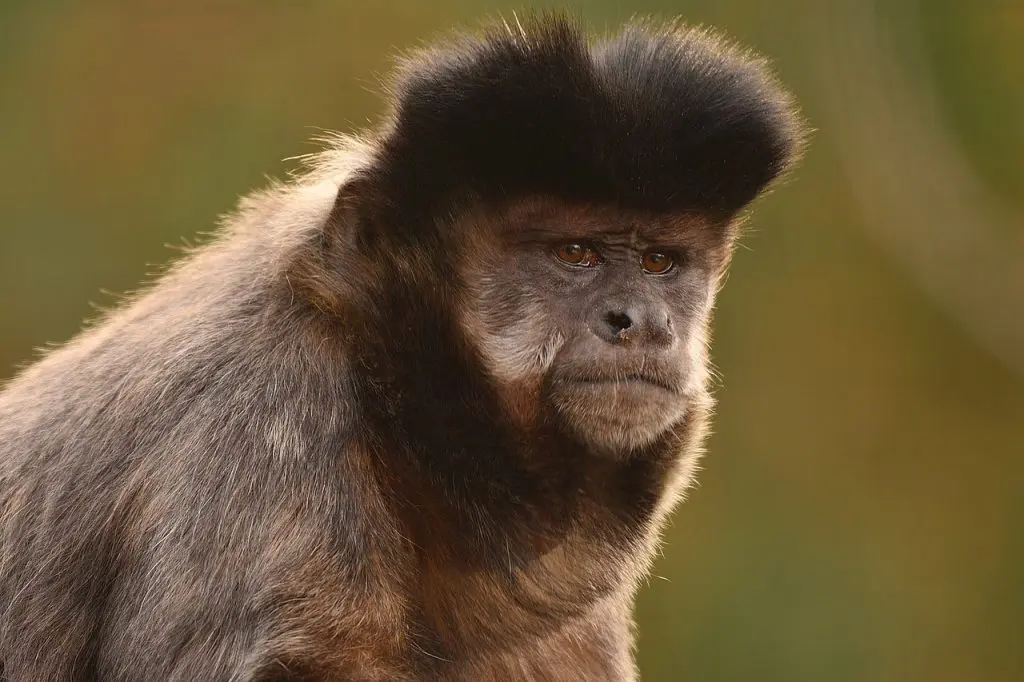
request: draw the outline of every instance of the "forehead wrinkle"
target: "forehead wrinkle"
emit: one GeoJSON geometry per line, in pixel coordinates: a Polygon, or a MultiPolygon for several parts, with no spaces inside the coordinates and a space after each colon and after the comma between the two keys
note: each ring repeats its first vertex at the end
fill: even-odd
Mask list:
{"type": "Polygon", "coordinates": [[[700,214],[692,213],[652,213],[633,209],[625,210],[612,205],[572,203],[545,197],[535,197],[510,203],[501,207],[494,207],[494,222],[509,241],[554,240],[571,238],[624,239],[634,246],[646,243],[699,243],[707,240],[707,231],[719,231],[712,220],[700,214]]]}

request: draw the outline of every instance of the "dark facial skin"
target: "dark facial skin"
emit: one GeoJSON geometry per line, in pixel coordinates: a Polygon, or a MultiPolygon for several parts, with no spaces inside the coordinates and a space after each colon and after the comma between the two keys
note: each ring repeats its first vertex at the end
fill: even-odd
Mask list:
{"type": "Polygon", "coordinates": [[[485,333],[471,328],[481,347],[484,363],[501,381],[535,388],[535,408],[552,410],[566,430],[598,454],[619,459],[650,442],[683,418],[706,373],[704,351],[705,331],[718,277],[728,258],[729,235],[705,220],[684,216],[648,216],[599,207],[579,207],[538,200],[498,214],[494,240],[469,251],[463,276],[475,314],[468,321],[482,323],[485,333]]]}

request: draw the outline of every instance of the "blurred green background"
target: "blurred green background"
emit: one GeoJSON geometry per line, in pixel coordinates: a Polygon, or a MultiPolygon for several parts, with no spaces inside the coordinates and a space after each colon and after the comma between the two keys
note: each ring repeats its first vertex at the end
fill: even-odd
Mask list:
{"type": "MultiPolygon", "coordinates": [[[[1007,682],[1024,679],[1024,155],[1024,3],[1019,0],[884,0],[734,0],[596,1],[573,5],[596,30],[609,29],[635,13],[654,13],[717,26],[770,56],[817,130],[807,160],[792,182],[761,201],[718,308],[715,355],[722,378],[715,432],[698,486],[675,515],[663,554],[639,600],[639,658],[645,680],[737,681],[1007,682]]],[[[245,192],[297,165],[283,159],[316,150],[308,140],[326,129],[349,131],[366,125],[383,107],[376,82],[395,50],[516,4],[463,1],[283,2],[1,0],[0,5],[0,379],[33,357],[33,348],[70,338],[84,319],[173,256],[172,246],[207,230],[245,192]]]]}

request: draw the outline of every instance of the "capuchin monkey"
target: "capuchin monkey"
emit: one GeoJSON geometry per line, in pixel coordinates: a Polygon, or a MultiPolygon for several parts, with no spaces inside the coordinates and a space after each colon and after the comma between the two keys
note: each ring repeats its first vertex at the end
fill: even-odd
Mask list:
{"type": "Polygon", "coordinates": [[[550,14],[457,37],[402,59],[390,88],[390,112],[377,130],[333,145],[302,177],[245,199],[214,240],[186,256],[150,287],[9,382],[0,395],[0,658],[4,682],[83,681],[634,680],[632,606],[667,515],[691,481],[710,412],[707,345],[712,307],[747,205],[794,164],[805,136],[793,103],[759,59],[706,31],[640,21],[593,41],[574,19],[550,14]]]}

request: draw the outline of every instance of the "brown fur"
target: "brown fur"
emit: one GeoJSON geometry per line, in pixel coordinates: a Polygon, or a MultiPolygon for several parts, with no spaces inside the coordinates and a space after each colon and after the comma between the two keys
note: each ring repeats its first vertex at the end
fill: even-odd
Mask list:
{"type": "MultiPolygon", "coordinates": [[[[649,568],[663,522],[692,478],[713,402],[707,388],[707,334],[715,293],[728,263],[742,207],[793,160],[797,135],[787,99],[752,65],[705,35],[634,27],[621,51],[615,44],[590,53],[566,21],[549,17],[515,35],[457,48],[440,65],[411,62],[394,117],[376,138],[342,141],[296,182],[247,199],[214,242],[194,251],[144,292],[14,378],[0,394],[0,675],[4,682],[170,680],[415,680],[462,681],[635,679],[631,609],[636,587],[649,568]],[[631,140],[668,145],[632,169],[629,154],[590,154],[587,140],[547,159],[612,164],[580,169],[594,184],[551,176],[551,191],[537,191],[533,172],[552,150],[540,139],[536,158],[518,148],[476,173],[488,118],[440,157],[431,156],[439,140],[420,137],[459,130],[463,106],[492,112],[536,105],[519,86],[557,71],[593,100],[586,112],[620,111],[613,85],[626,89],[638,43],[654,57],[636,62],[683,93],[688,79],[703,78],[709,92],[684,103],[690,116],[723,117],[714,144],[674,122],[657,130],[663,87],[621,97],[640,112],[631,140]],[[596,270],[576,270],[552,257],[559,242],[592,239],[608,259],[596,270]],[[637,256],[649,248],[678,250],[680,264],[666,277],[643,274],[637,256]],[[605,326],[617,310],[635,323],[611,338],[605,326]],[[672,165],[683,157],[717,170],[708,177],[672,165]],[[434,173],[425,187],[402,184],[418,169],[434,173]],[[716,143],[736,172],[720,175],[716,143]],[[497,64],[510,89],[487,75],[497,64]],[[670,174],[694,186],[673,191],[670,174]]],[[[550,115],[572,121],[584,99],[569,99],[550,115]]],[[[600,144],[612,146],[626,121],[616,119],[600,144]]],[[[550,106],[552,94],[538,82],[539,100],[550,106]]]]}

